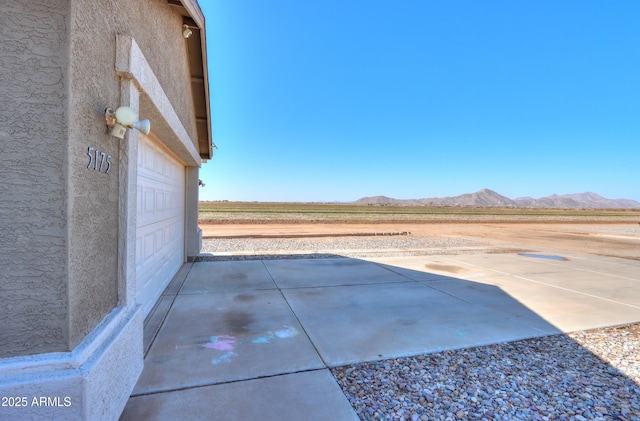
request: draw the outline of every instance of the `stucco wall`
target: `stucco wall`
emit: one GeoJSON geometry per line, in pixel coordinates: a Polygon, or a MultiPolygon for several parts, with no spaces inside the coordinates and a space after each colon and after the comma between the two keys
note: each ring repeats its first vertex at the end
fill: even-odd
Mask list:
{"type": "Polygon", "coordinates": [[[182,36],[182,17],[164,0],[131,1],[127,0],[17,0],[3,3],[0,18],[0,62],[2,70],[0,81],[0,153],[0,293],[4,301],[0,309],[0,357],[72,350],[118,303],[118,209],[120,200],[118,140],[105,133],[104,108],[120,106],[120,81],[115,72],[115,34],[130,34],[138,43],[190,137],[197,143],[185,42],[182,36]],[[98,150],[98,165],[90,164],[89,149],[98,150]],[[108,174],[106,156],[111,156],[108,174]]]}
{"type": "MultiPolygon", "coordinates": [[[[93,2],[82,0],[73,0],[71,11],[71,67],[70,80],[72,88],[70,107],[72,117],[69,129],[69,264],[70,348],[74,347],[117,304],[118,296],[117,262],[119,189],[118,182],[118,140],[106,134],[103,113],[105,107],[117,108],[120,104],[120,81],[115,72],[115,48],[116,34],[128,34],[136,40],[190,137],[197,141],[190,87],[190,81],[185,40],[182,36],[182,17],[164,0],[131,1],[127,0],[112,0],[93,2]],[[112,155],[110,174],[86,168],[89,161],[87,151],[90,146],[112,155]]],[[[154,116],[145,114],[150,111],[141,108],[140,118],[150,118],[154,129],[154,116]]]]}
{"type": "Polygon", "coordinates": [[[52,351],[67,350],[67,287],[65,278],[67,257],[67,211],[66,190],[68,81],[67,77],[68,43],[68,0],[27,0],[3,2],[0,17],[0,56],[2,72],[0,79],[0,279],[0,357],[52,351]]]}

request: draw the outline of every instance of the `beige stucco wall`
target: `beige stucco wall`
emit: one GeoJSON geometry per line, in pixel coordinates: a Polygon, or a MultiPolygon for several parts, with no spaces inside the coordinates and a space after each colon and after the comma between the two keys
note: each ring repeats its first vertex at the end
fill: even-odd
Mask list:
{"type": "MultiPolygon", "coordinates": [[[[8,304],[0,307],[0,357],[72,350],[118,303],[118,211],[120,203],[118,140],[105,133],[104,108],[120,106],[120,81],[115,72],[115,34],[130,34],[139,45],[191,139],[197,143],[185,42],[182,36],[182,17],[164,0],[131,1],[127,0],[20,0],[4,4],[0,20],[0,58],[4,74],[0,82],[0,176],[3,181],[0,185],[0,268],[0,293],[8,304]],[[89,168],[89,146],[111,156],[111,171],[89,168]]],[[[141,118],[149,118],[154,121],[153,111],[142,108],[141,118]]]]}
{"type": "MultiPolygon", "coordinates": [[[[70,78],[72,89],[70,109],[74,117],[69,124],[69,218],[70,254],[69,287],[70,325],[70,347],[75,346],[117,303],[117,248],[119,191],[118,186],[118,140],[104,133],[104,120],[102,113],[105,107],[117,108],[120,104],[120,80],[114,71],[116,34],[127,34],[134,38],[145,56],[189,135],[195,141],[196,130],[191,97],[189,72],[186,56],[186,45],[182,35],[182,17],[163,0],[132,2],[127,0],[98,2],[83,0],[73,0],[71,11],[71,71],[70,78]],[[112,171],[109,175],[87,169],[88,158],[86,151],[91,145],[112,156],[112,171]]],[[[140,111],[140,118],[150,118],[152,122],[160,120],[143,107],[140,111]]]]}
{"type": "Polygon", "coordinates": [[[68,52],[68,0],[4,1],[0,15],[0,56],[2,72],[0,83],[0,266],[0,296],[3,302],[0,306],[0,357],[68,349],[66,264],[68,247],[67,234],[67,110],[69,85],[67,68],[68,52]]]}

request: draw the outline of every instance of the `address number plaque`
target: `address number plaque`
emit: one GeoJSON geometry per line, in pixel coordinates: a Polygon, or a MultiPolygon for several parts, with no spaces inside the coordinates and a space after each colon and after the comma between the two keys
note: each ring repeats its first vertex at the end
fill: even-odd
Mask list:
{"type": "Polygon", "coordinates": [[[86,169],[90,169],[101,172],[108,174],[111,168],[111,160],[112,156],[103,151],[100,151],[96,148],[92,147],[88,147],[87,154],[89,158],[89,162],[86,169]]]}

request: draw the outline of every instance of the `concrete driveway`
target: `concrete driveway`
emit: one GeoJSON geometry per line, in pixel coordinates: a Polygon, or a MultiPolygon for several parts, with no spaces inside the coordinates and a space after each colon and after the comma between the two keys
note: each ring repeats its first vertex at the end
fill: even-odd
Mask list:
{"type": "Polygon", "coordinates": [[[297,259],[203,262],[186,265],[165,293],[145,327],[145,343],[149,346],[144,369],[122,416],[122,420],[233,419],[283,420],[287,419],[326,420],[358,419],[327,368],[346,364],[462,348],[640,321],[640,266],[635,261],[573,253],[555,254],[551,251],[528,254],[478,254],[360,259],[349,258],[297,259]]]}

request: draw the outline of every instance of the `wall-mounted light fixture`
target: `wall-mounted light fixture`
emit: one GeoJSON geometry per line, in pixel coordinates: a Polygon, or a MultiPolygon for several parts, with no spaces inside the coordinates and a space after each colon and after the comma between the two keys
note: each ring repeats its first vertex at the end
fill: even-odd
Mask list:
{"type": "Polygon", "coordinates": [[[183,37],[186,39],[190,38],[193,33],[193,32],[187,24],[184,24],[183,27],[183,37]]]}
{"type": "Polygon", "coordinates": [[[126,106],[118,107],[115,112],[110,108],[105,108],[105,119],[111,135],[120,139],[123,139],[127,128],[134,128],[146,135],[148,135],[150,131],[150,121],[147,119],[139,121],[137,113],[129,107],[126,106]]]}

